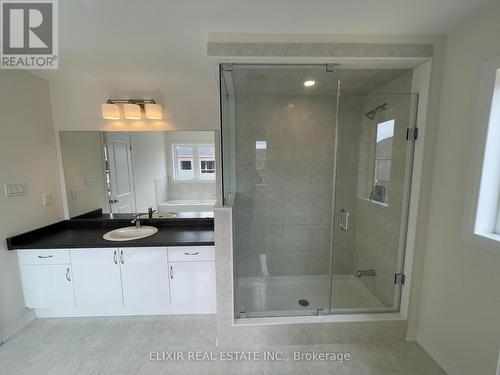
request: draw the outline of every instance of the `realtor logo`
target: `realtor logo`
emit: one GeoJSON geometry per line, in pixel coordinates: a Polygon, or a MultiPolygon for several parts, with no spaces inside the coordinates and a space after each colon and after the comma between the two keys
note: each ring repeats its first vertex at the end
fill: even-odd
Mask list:
{"type": "Polygon", "coordinates": [[[58,51],[57,4],[56,0],[33,0],[29,2],[10,0],[0,1],[1,39],[1,45],[0,68],[5,69],[58,69],[58,51]]]}

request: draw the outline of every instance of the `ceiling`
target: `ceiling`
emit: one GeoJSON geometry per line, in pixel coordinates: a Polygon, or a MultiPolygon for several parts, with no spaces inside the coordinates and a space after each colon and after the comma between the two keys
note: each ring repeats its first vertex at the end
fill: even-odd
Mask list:
{"type": "Polygon", "coordinates": [[[239,67],[233,66],[232,79],[235,95],[331,95],[335,95],[337,88],[337,79],[341,79],[342,91],[352,93],[368,93],[377,90],[382,85],[409,71],[402,69],[342,69],[339,73],[331,72],[326,72],[324,65],[317,68],[284,67],[260,68],[256,66],[239,67]],[[311,87],[304,87],[304,81],[312,80],[316,83],[311,87]]]}
{"type": "Polygon", "coordinates": [[[210,68],[206,55],[206,45],[209,33],[270,33],[379,35],[428,35],[445,33],[480,7],[496,0],[348,0],[185,0],[181,1],[163,0],[134,1],[130,0],[59,0],[59,70],[34,72],[49,79],[128,81],[142,81],[194,79],[198,76],[206,76],[210,68]]]}

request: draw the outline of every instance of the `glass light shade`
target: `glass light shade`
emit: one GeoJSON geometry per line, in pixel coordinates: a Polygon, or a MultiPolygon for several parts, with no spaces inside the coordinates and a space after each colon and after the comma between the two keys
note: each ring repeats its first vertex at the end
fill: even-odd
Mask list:
{"type": "Polygon", "coordinates": [[[141,119],[141,109],[139,105],[135,104],[124,104],[124,114],[126,119],[134,119],[136,120],[141,119]]]}
{"type": "Polygon", "coordinates": [[[161,105],[157,104],[145,104],[145,108],[146,118],[150,119],[154,119],[157,120],[162,119],[162,110],[161,105]]]}
{"type": "Polygon", "coordinates": [[[106,119],[115,120],[119,120],[120,118],[120,113],[119,106],[116,104],[112,104],[106,103],[101,105],[102,118],[106,119]]]}

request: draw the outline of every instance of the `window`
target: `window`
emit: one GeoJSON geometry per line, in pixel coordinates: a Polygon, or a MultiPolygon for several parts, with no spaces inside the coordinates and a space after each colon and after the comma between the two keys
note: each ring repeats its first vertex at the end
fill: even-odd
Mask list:
{"type": "Polygon", "coordinates": [[[373,187],[370,199],[383,203],[387,203],[389,196],[388,191],[391,178],[392,156],[392,150],[395,120],[391,120],[377,124],[375,151],[373,179],[373,187]]]}
{"type": "Polygon", "coordinates": [[[478,103],[477,123],[474,124],[475,136],[473,147],[473,159],[471,167],[471,184],[466,219],[466,239],[470,239],[474,244],[493,251],[500,252],[500,148],[498,144],[500,137],[500,57],[483,62],[478,103]]]}
{"type": "Polygon", "coordinates": [[[212,144],[177,144],[173,146],[173,168],[175,172],[175,180],[188,181],[215,180],[215,146],[212,144]]]}

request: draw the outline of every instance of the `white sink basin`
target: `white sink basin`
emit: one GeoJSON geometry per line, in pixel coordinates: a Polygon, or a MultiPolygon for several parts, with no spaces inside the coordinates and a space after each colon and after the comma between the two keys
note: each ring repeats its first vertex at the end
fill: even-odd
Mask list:
{"type": "Polygon", "coordinates": [[[141,226],[139,229],[134,226],[129,226],[131,227],[126,227],[113,230],[106,233],[103,236],[104,239],[110,241],[127,241],[139,239],[148,237],[158,232],[158,230],[156,227],[148,226],[141,226]]]}

